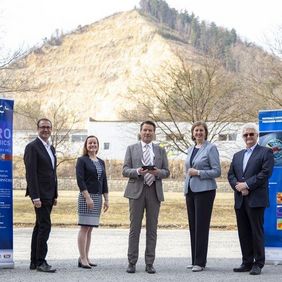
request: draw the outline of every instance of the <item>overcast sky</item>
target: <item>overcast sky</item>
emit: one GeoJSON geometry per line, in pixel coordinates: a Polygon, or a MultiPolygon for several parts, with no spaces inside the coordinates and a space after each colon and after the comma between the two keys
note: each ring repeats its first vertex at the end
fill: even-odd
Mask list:
{"type": "MultiPolygon", "coordinates": [[[[49,38],[52,33],[57,29],[68,32],[74,29],[79,25],[84,25],[92,23],[116,12],[130,10],[139,5],[139,0],[53,0],[0,0],[0,47],[7,49],[14,50],[20,48],[27,48],[40,43],[44,37],[49,38]]],[[[241,37],[249,41],[255,42],[259,45],[266,45],[266,37],[270,39],[278,28],[278,26],[282,26],[282,0],[166,0],[170,7],[175,7],[177,10],[186,9],[190,15],[193,12],[198,16],[200,20],[213,21],[219,26],[223,26],[229,29],[234,28],[241,37]]]]}

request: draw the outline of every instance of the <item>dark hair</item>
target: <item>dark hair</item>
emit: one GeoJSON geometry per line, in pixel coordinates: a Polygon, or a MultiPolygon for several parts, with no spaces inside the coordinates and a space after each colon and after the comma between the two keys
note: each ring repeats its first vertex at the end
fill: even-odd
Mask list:
{"type": "Polygon", "coordinates": [[[208,134],[208,128],[206,123],[202,121],[197,121],[193,123],[191,130],[191,137],[194,142],[195,140],[195,139],[193,135],[193,130],[194,132],[195,127],[202,126],[204,127],[205,131],[205,140],[207,140],[208,134]]]}
{"type": "Polygon", "coordinates": [[[154,132],[156,128],[156,127],[155,123],[149,120],[142,122],[140,126],[140,133],[144,124],[151,125],[154,127],[154,132]]]}
{"type": "Polygon", "coordinates": [[[51,125],[51,129],[52,127],[52,123],[49,119],[45,118],[40,118],[37,122],[37,128],[39,128],[39,125],[41,121],[46,121],[50,123],[51,125]]]}
{"type": "Polygon", "coordinates": [[[84,143],[83,148],[83,154],[81,155],[86,156],[88,155],[87,144],[87,142],[89,138],[95,138],[97,140],[98,148],[97,152],[96,153],[97,155],[99,148],[99,141],[97,137],[93,135],[91,135],[87,137],[84,143]]]}

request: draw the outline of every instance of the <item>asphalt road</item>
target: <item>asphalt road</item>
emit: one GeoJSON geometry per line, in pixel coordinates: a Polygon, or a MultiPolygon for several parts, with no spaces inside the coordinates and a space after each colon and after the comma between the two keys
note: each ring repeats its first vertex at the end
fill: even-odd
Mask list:
{"type": "Polygon", "coordinates": [[[185,230],[159,230],[155,266],[157,273],[153,275],[145,272],[144,253],[145,234],[144,229],[141,235],[140,246],[140,256],[137,266],[137,270],[135,274],[130,274],[126,273],[127,261],[127,248],[128,230],[124,229],[94,229],[92,237],[91,253],[93,260],[99,265],[91,270],[78,268],[77,264],[78,252],[76,243],[78,228],[53,228],[49,240],[48,263],[57,268],[57,272],[53,274],[37,272],[29,270],[29,260],[30,240],[32,228],[15,228],[14,233],[14,253],[15,269],[0,269],[0,281],[61,281],[65,282],[74,281],[190,281],[206,281],[210,282],[215,281],[282,281],[282,266],[268,265],[265,266],[260,276],[253,276],[248,273],[233,273],[232,268],[240,265],[241,261],[241,257],[238,239],[236,231],[211,231],[207,267],[203,272],[198,273],[194,273],[185,268],[190,262],[189,232],[185,230]]]}

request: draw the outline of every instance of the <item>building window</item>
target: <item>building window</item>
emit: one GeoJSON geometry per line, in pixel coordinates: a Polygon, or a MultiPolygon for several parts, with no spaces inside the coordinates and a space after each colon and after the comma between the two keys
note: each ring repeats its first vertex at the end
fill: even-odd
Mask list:
{"type": "Polygon", "coordinates": [[[58,141],[56,142],[69,141],[69,135],[59,134],[55,134],[54,136],[53,134],[52,140],[56,139],[58,141]]]}
{"type": "Polygon", "coordinates": [[[236,141],[237,135],[236,133],[231,133],[229,134],[219,134],[218,137],[218,141],[236,141]]]}
{"type": "Polygon", "coordinates": [[[72,135],[71,137],[71,141],[74,142],[84,142],[87,137],[87,135],[72,135]]]}
{"type": "Polygon", "coordinates": [[[236,141],[237,135],[236,133],[231,133],[233,134],[229,134],[229,141],[236,141]]]}
{"type": "Polygon", "coordinates": [[[218,141],[227,141],[227,134],[219,134],[218,137],[218,141]]]}
{"type": "Polygon", "coordinates": [[[109,142],[105,142],[104,145],[104,150],[109,150],[110,146],[110,143],[109,142]]]}

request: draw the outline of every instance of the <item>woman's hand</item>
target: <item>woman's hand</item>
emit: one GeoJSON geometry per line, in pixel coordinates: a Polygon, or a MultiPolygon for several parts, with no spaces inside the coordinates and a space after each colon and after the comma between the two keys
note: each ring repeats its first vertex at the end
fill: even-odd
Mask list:
{"type": "Polygon", "coordinates": [[[93,209],[94,207],[94,203],[91,197],[87,197],[86,200],[87,208],[89,209],[93,209]]]}
{"type": "Polygon", "coordinates": [[[103,207],[103,211],[106,212],[109,208],[109,202],[110,201],[106,200],[105,199],[103,207]]]}
{"type": "Polygon", "coordinates": [[[189,168],[187,173],[188,173],[189,176],[198,176],[198,170],[197,170],[193,168],[189,168]]]}

